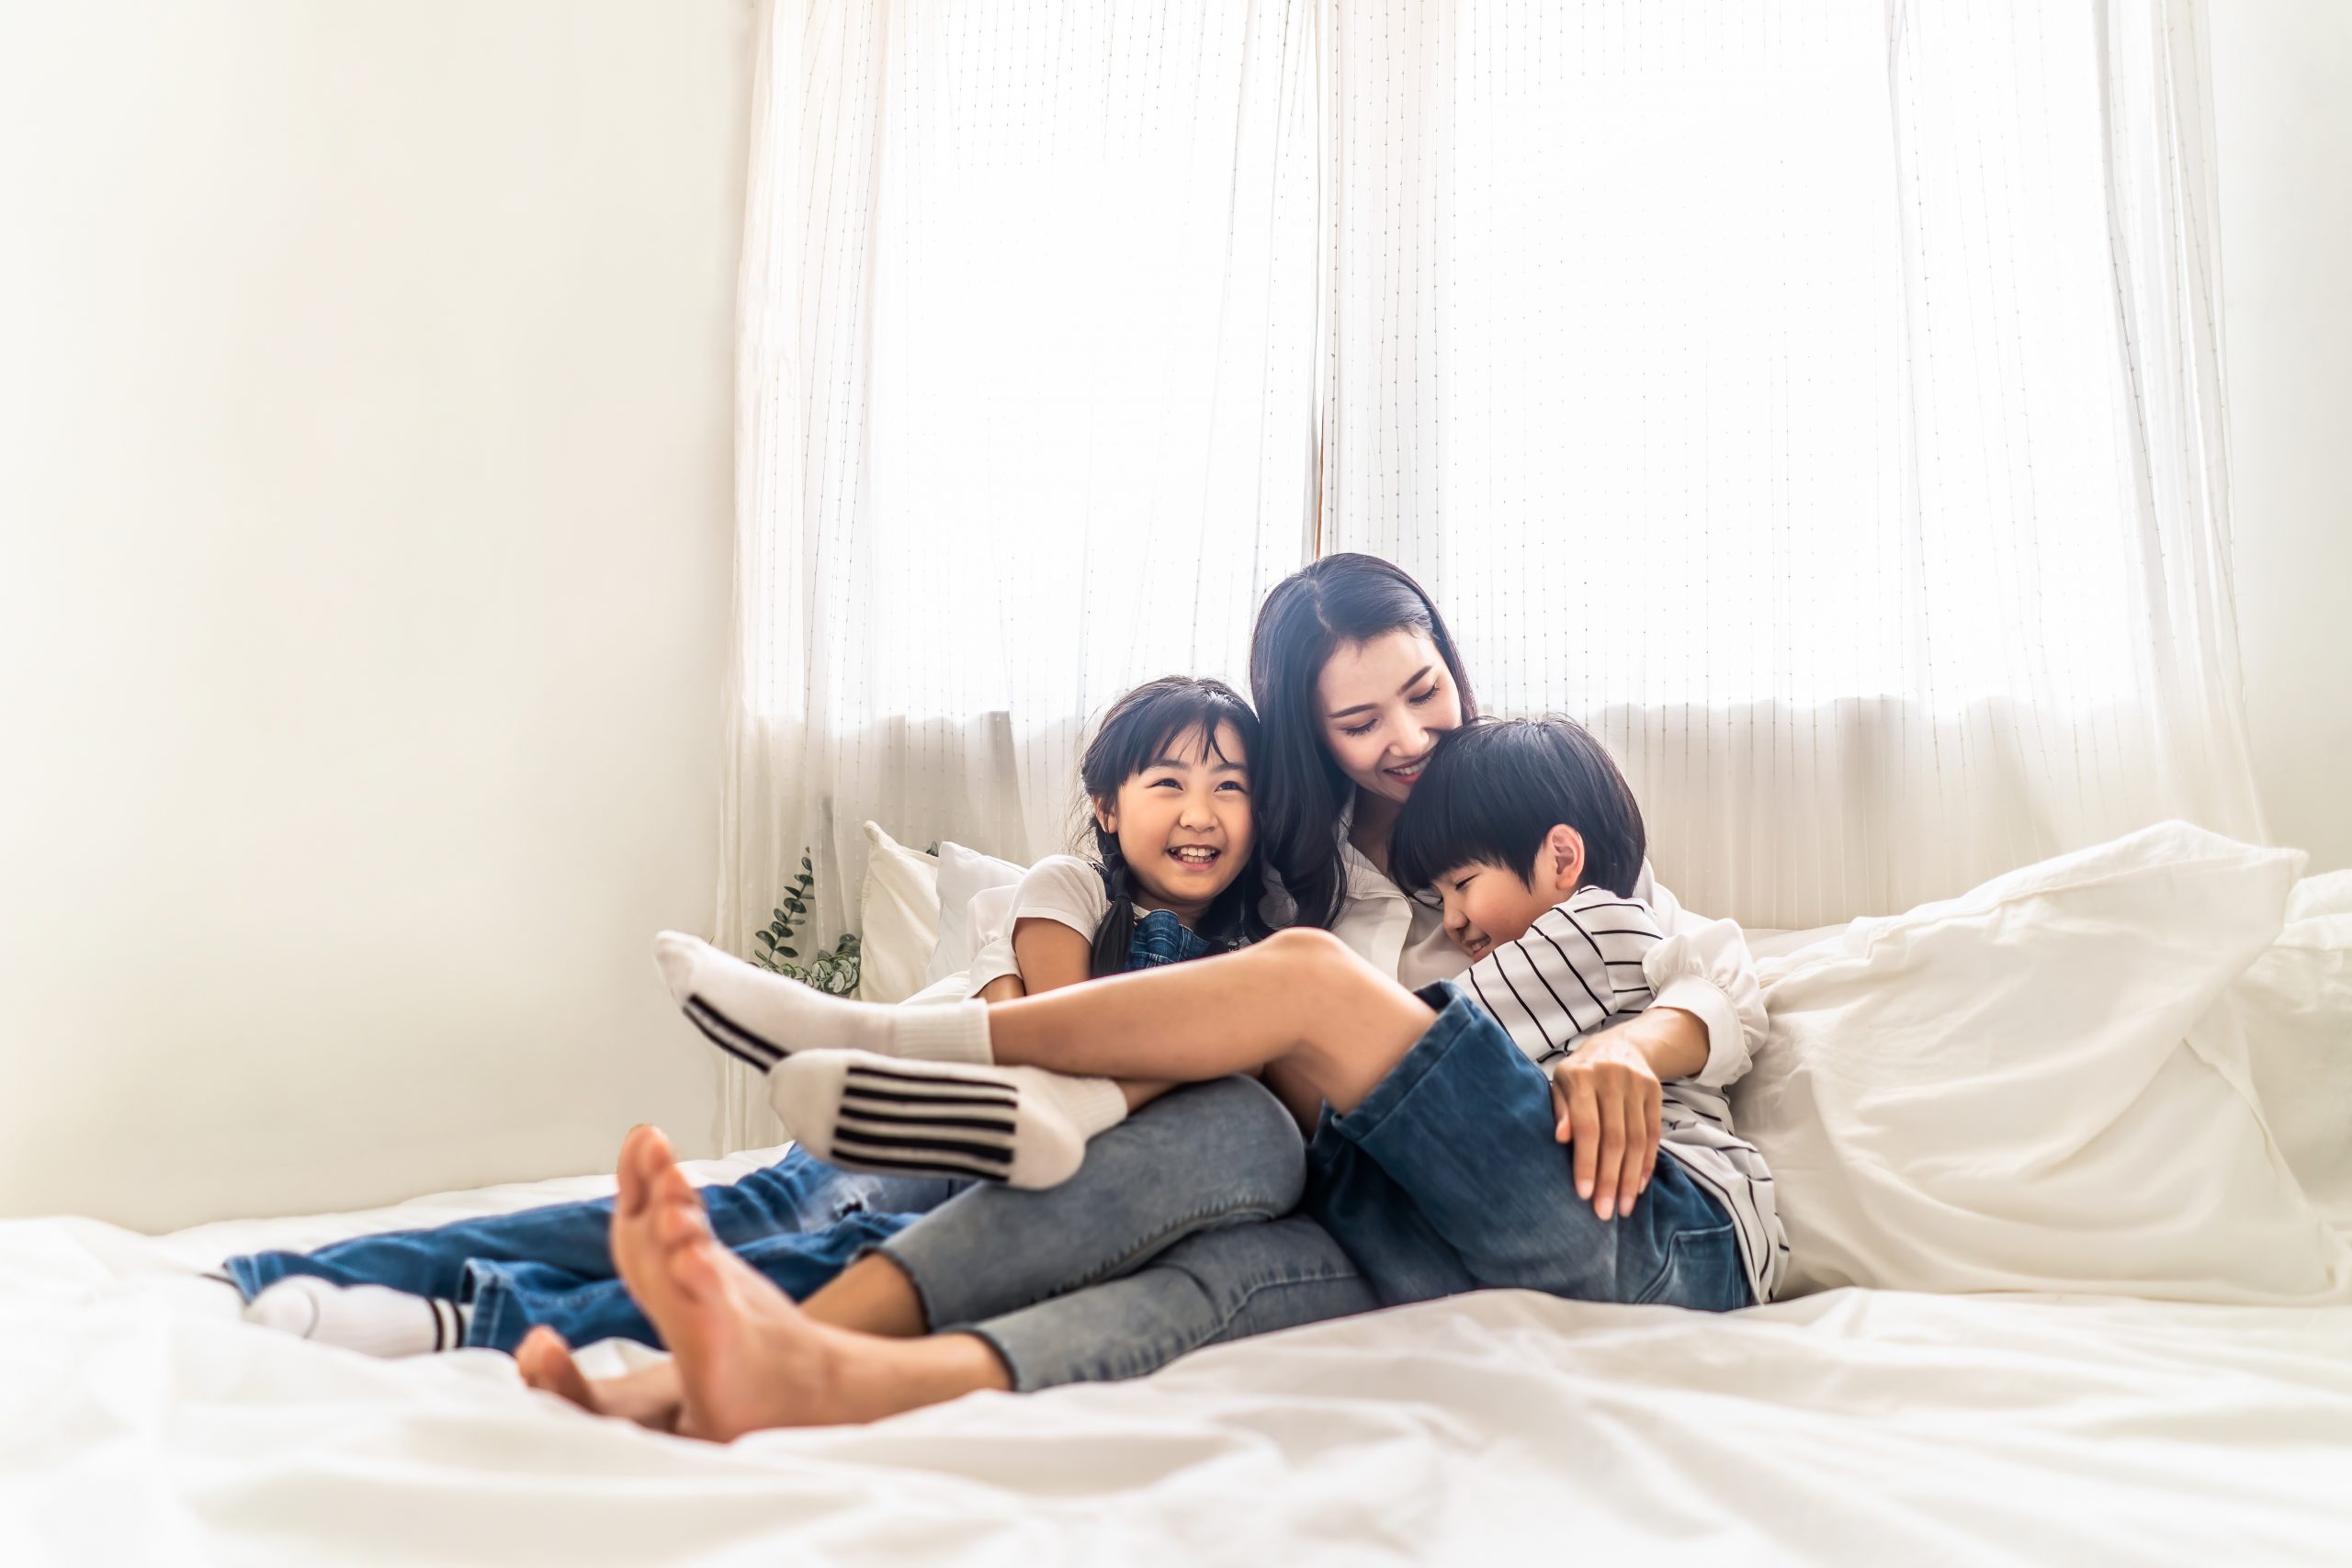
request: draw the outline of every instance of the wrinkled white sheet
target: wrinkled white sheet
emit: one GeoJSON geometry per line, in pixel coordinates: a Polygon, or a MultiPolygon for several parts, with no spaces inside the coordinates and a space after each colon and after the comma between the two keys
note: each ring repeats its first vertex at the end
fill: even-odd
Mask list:
{"type": "Polygon", "coordinates": [[[1243,1562],[1406,1561],[1574,1563],[1625,1548],[1729,1562],[2343,1562],[2352,1553],[2352,1308],[2284,1309],[1840,1292],[1732,1316],[1566,1304],[1522,1293],[1490,1293],[1210,1350],[1142,1382],[967,1400],[866,1429],[766,1434],[723,1450],[593,1419],[520,1388],[506,1359],[485,1352],[385,1363],[243,1326],[219,1288],[190,1284],[186,1271],[230,1250],[291,1245],[596,1192],[608,1184],[589,1178],[429,1199],[377,1214],[227,1224],[153,1240],[82,1220],[0,1224],[0,1563],[496,1564],[1243,1562]]]}

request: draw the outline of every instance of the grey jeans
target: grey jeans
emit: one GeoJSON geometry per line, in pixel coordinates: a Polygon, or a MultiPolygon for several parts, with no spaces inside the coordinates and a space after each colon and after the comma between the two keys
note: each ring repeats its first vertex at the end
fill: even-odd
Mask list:
{"type": "Polygon", "coordinates": [[[1091,1143],[1080,1172],[1060,1187],[1033,1192],[989,1185],[970,1188],[877,1246],[908,1274],[933,1332],[969,1331],[994,1346],[1020,1391],[1143,1375],[1203,1345],[1371,1310],[1381,1304],[1336,1243],[1314,1221],[1290,1214],[1305,1189],[1304,1143],[1287,1112],[1257,1081],[1238,1077],[1173,1090],[1091,1143]]]}

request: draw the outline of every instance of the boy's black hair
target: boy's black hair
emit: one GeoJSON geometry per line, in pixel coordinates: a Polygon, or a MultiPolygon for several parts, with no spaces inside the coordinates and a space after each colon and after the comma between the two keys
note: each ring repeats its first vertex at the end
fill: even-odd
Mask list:
{"type": "MultiPolygon", "coordinates": [[[[1199,736],[1204,754],[1248,766],[1259,749],[1260,724],[1249,703],[1224,682],[1210,679],[1170,675],[1143,684],[1121,697],[1105,716],[1080,761],[1081,788],[1090,804],[1114,801],[1122,784],[1177,750],[1184,737],[1199,736]],[[1242,747],[1242,758],[1227,758],[1219,747],[1217,730],[1229,725],[1242,747]]],[[[1137,878],[1123,856],[1116,833],[1103,829],[1090,812],[1088,821],[1110,903],[1091,942],[1091,974],[1097,976],[1117,974],[1125,969],[1135,920],[1132,900],[1138,889],[1137,878]]],[[[1265,889],[1261,855],[1254,844],[1238,876],[1202,915],[1195,932],[1215,947],[1229,947],[1261,940],[1270,933],[1260,908],[1265,889]]]]}
{"type": "Polygon", "coordinates": [[[1566,824],[1582,835],[1587,858],[1580,886],[1604,887],[1622,897],[1632,895],[1645,856],[1645,834],[1636,798],[1606,750],[1585,728],[1565,717],[1471,722],[1442,738],[1405,805],[1393,831],[1390,869],[1399,886],[1414,891],[1430,886],[1440,875],[1474,863],[1510,867],[1532,888],[1540,848],[1552,827],[1566,824]]]}

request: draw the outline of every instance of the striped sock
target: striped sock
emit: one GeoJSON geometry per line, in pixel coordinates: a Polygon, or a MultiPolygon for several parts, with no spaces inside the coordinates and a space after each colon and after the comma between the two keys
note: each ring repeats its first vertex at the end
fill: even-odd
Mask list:
{"type": "Polygon", "coordinates": [[[691,1021],[722,1050],[761,1071],[768,1070],[789,1053],[814,1050],[857,1050],[892,1056],[947,1062],[985,1063],[990,1061],[986,1004],[977,1001],[912,1008],[892,1007],[839,998],[760,969],[684,933],[663,931],[655,938],[655,960],[671,992],[691,1021]]]}
{"type": "Polygon", "coordinates": [[[1110,1078],[1065,1077],[1038,1069],[908,1060],[853,1050],[796,1053],[770,1072],[770,1100],[793,1137],[820,1159],[848,1169],[974,1178],[1032,1190],[1057,1185],[1080,1168],[1088,1139],[1125,1119],[1125,1097],[1110,1078]]]}
{"type": "Polygon", "coordinates": [[[243,1320],[322,1343],[388,1359],[462,1348],[472,1309],[452,1301],[423,1297],[375,1285],[343,1286],[314,1276],[294,1275],[281,1279],[258,1293],[244,1308],[243,1320]]]}

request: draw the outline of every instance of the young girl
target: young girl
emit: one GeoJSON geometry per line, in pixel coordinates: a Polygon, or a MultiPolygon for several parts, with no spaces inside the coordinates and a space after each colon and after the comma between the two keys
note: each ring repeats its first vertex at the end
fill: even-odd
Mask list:
{"type": "MultiPolygon", "coordinates": [[[[1000,1003],[1111,975],[1232,951],[1271,933],[1259,909],[1265,891],[1258,864],[1247,760],[1257,740],[1256,716],[1237,693],[1216,680],[1166,677],[1136,689],[1112,708],[1082,761],[1081,779],[1091,811],[1097,859],[1050,855],[1025,874],[1015,892],[1010,931],[980,952],[968,976],[976,998],[1000,1003]]],[[[1171,1086],[1037,1073],[1022,1076],[1039,1114],[1017,1127],[1003,1096],[922,1089],[884,1066],[854,1068],[817,1156],[844,1168],[1001,1180],[1018,1188],[1047,1188],[1069,1179],[1084,1156],[1085,1143],[1171,1086]]],[[[713,998],[687,998],[685,1011],[717,1044],[763,1069],[772,1054],[713,998]]],[[[946,1010],[902,1010],[916,1032],[950,1016],[946,1010]]],[[[665,932],[662,952],[705,951],[695,940],[665,932]]]]}
{"type": "MultiPolygon", "coordinates": [[[[976,964],[972,989],[1001,999],[1046,992],[1089,978],[1228,951],[1266,933],[1247,769],[1258,726],[1249,705],[1223,682],[1170,676],[1129,692],[1107,714],[1080,766],[1098,859],[1049,856],[1021,885],[1012,929],[976,964]]],[[[609,1247],[611,1201],[557,1205],[424,1231],[366,1236],[306,1254],[277,1252],[230,1258],[222,1269],[247,1301],[247,1320],[345,1348],[390,1357],[470,1347],[511,1350],[541,1324],[577,1344],[611,1337],[659,1344],[654,1329],[615,1276],[609,1247]]],[[[700,1194],[713,1233],[758,1273],[822,1318],[878,1330],[898,1321],[868,1291],[826,1289],[857,1256],[882,1248],[923,1213],[960,1203],[974,1213],[960,1233],[978,1236],[1051,1225],[1066,1235],[1086,1235],[1082,1195],[1027,1209],[1001,1193],[962,1192],[967,1176],[1032,1175],[977,1146],[970,1129],[908,1125],[886,1096],[844,1133],[844,1154],[861,1147],[914,1176],[851,1178],[797,1147],[778,1165],[700,1194]]],[[[1272,1216],[1296,1199],[1299,1155],[1278,1111],[1254,1083],[1241,1079],[1169,1098],[1129,1148],[1189,1144],[1219,1151],[1203,1182],[1167,1181],[1135,1195],[1148,1222],[1139,1233],[1171,1240],[1206,1225],[1272,1216]]],[[[1167,1088],[1066,1083],[1058,1092],[1098,1132],[1167,1088]]],[[[1087,1280],[1038,1253],[1033,1280],[1012,1269],[1001,1288],[1044,1295],[1087,1280]]],[[[1067,1176],[1079,1158],[1076,1146],[1043,1174],[1067,1176]]],[[[1014,1254],[999,1241],[985,1250],[1000,1270],[1014,1254]]]]}

